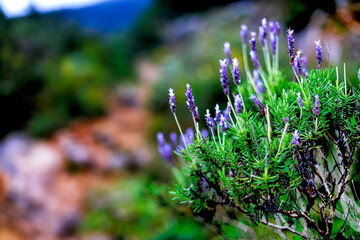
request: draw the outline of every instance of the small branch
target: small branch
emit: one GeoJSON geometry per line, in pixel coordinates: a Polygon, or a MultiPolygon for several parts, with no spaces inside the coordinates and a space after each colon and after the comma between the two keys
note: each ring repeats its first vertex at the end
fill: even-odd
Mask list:
{"type": "Polygon", "coordinates": [[[315,174],[319,177],[322,182],[322,185],[323,183],[325,189],[328,196],[328,197],[332,196],[329,194],[331,194],[326,182],[326,181],[323,175],[320,170],[318,165],[315,165],[316,171],[315,169],[315,174]]]}
{"type": "Polygon", "coordinates": [[[290,217],[297,218],[304,218],[307,222],[309,227],[315,230],[321,235],[323,234],[323,231],[317,226],[315,222],[311,217],[304,213],[303,212],[294,210],[288,211],[281,209],[279,209],[279,213],[280,212],[290,217]]]}
{"type": "Polygon", "coordinates": [[[308,237],[304,234],[303,234],[292,228],[287,226],[283,226],[277,225],[269,222],[263,221],[265,220],[260,220],[260,222],[271,227],[281,230],[284,230],[289,231],[300,236],[304,239],[308,239],[308,237]]]}

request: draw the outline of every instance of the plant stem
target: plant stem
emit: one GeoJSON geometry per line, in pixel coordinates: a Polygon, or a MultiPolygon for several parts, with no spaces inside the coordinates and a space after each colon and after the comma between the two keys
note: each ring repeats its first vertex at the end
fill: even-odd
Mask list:
{"type": "Polygon", "coordinates": [[[240,86],[237,86],[241,99],[244,110],[245,112],[246,110],[246,109],[244,101],[240,88],[240,86]]]}
{"type": "Polygon", "coordinates": [[[270,147],[271,147],[271,125],[270,121],[269,108],[267,104],[266,106],[266,116],[268,127],[267,129],[268,133],[268,139],[270,147]]]}
{"type": "Polygon", "coordinates": [[[185,139],[185,138],[179,123],[175,112],[173,114],[177,125],[182,138],[183,142],[185,146],[186,151],[188,151],[187,145],[185,139]]]}
{"type": "Polygon", "coordinates": [[[284,128],[281,139],[280,141],[278,150],[276,156],[277,157],[281,151],[283,147],[282,145],[286,134],[287,132],[289,127],[289,123],[287,122],[284,127],[284,128]]]}
{"type": "Polygon", "coordinates": [[[217,148],[218,149],[219,149],[218,144],[217,145],[216,140],[213,129],[211,127],[210,130],[212,134],[213,140],[217,148]]]}
{"type": "Polygon", "coordinates": [[[344,62],[344,76],[345,90],[345,95],[347,98],[347,87],[346,72],[346,65],[344,62]]]}

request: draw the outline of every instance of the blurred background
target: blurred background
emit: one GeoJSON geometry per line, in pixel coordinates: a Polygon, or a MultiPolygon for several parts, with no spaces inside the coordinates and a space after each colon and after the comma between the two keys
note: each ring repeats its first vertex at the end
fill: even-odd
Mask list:
{"type": "Polygon", "coordinates": [[[342,63],[347,61],[347,73],[353,85],[358,88],[357,70],[360,65],[360,5],[357,1],[343,0],[239,1],[225,0],[0,0],[0,108],[1,112],[0,137],[0,239],[78,239],[95,240],[130,239],[254,239],[277,237],[270,229],[255,226],[246,219],[235,226],[219,224],[214,228],[203,222],[201,216],[193,216],[187,207],[171,200],[170,187],[173,182],[170,163],[162,160],[157,152],[156,133],[162,130],[167,136],[177,128],[168,107],[168,88],[175,88],[179,119],[184,129],[192,125],[185,102],[185,83],[191,83],[201,116],[217,102],[223,109],[226,101],[222,93],[218,77],[218,59],[224,58],[223,45],[228,40],[231,44],[233,57],[241,58],[241,40],[239,34],[241,24],[247,24],[250,30],[256,31],[263,17],[281,23],[280,65],[292,80],[287,54],[285,30],[290,27],[295,30],[295,46],[308,56],[311,68],[315,66],[314,40],[322,39],[324,52],[324,67],[338,65],[342,71],[342,63]]]}

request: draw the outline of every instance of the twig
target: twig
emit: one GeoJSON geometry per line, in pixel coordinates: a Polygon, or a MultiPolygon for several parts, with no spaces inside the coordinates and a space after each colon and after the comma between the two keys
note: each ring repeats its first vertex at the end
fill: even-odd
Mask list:
{"type": "Polygon", "coordinates": [[[282,226],[278,225],[262,220],[260,220],[260,222],[271,227],[282,230],[286,230],[291,232],[300,236],[304,239],[308,239],[308,237],[304,234],[303,234],[292,228],[288,226],[282,226]]]}

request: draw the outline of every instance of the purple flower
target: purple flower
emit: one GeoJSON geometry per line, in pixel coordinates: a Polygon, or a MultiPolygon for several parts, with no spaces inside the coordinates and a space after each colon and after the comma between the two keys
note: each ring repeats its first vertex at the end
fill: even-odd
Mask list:
{"type": "Polygon", "coordinates": [[[158,145],[163,146],[165,144],[165,140],[164,136],[162,132],[158,132],[157,135],[157,139],[158,145]]]}
{"type": "Polygon", "coordinates": [[[275,22],[275,31],[277,36],[280,36],[280,26],[279,22],[275,22]]]}
{"type": "Polygon", "coordinates": [[[201,132],[202,137],[205,138],[209,136],[209,134],[208,130],[204,129],[202,129],[201,132]]]}
{"type": "Polygon", "coordinates": [[[297,100],[300,108],[304,107],[303,106],[301,95],[301,94],[299,91],[297,94],[297,100]]]}
{"type": "Polygon", "coordinates": [[[235,84],[235,85],[239,85],[241,82],[241,80],[239,70],[239,61],[235,57],[232,61],[233,68],[232,71],[233,80],[235,84]]]}
{"type": "Polygon", "coordinates": [[[301,57],[301,51],[297,51],[297,53],[294,60],[295,62],[295,63],[296,70],[301,77],[303,74],[302,66],[301,57]]]}
{"type": "Polygon", "coordinates": [[[359,81],[360,79],[360,69],[359,67],[358,75],[359,81]]]}
{"type": "Polygon", "coordinates": [[[316,46],[315,48],[316,50],[318,66],[317,68],[319,69],[321,68],[322,56],[322,48],[320,40],[316,41],[314,41],[314,42],[316,46]]]}
{"type": "Polygon", "coordinates": [[[221,115],[220,125],[220,129],[224,134],[229,128],[229,126],[226,120],[223,115],[221,115]]]}
{"type": "Polygon", "coordinates": [[[290,62],[289,60],[291,66],[294,66],[294,41],[293,34],[294,30],[288,29],[287,33],[288,45],[288,52],[290,60],[290,62]]]}
{"type": "Polygon", "coordinates": [[[169,91],[169,103],[171,112],[173,112],[174,113],[176,109],[175,100],[175,95],[173,91],[174,90],[170,88],[169,91]]]}
{"type": "Polygon", "coordinates": [[[169,143],[165,143],[163,146],[159,146],[158,149],[160,156],[165,160],[171,164],[173,164],[173,150],[170,144],[169,143]]]}
{"type": "Polygon", "coordinates": [[[265,33],[265,37],[266,39],[267,31],[267,22],[266,18],[263,18],[261,22],[262,28],[264,29],[265,33]]]}
{"type": "Polygon", "coordinates": [[[231,104],[228,100],[226,110],[229,114],[231,111],[231,104]]]}
{"type": "Polygon", "coordinates": [[[289,119],[290,118],[285,117],[284,119],[283,117],[283,121],[286,123],[288,123],[289,119]]]}
{"type": "Polygon", "coordinates": [[[173,133],[170,133],[169,137],[173,146],[177,146],[178,142],[178,138],[176,133],[175,132],[171,132],[173,133]]]}
{"type": "Polygon", "coordinates": [[[248,37],[248,29],[246,25],[241,25],[241,29],[240,34],[242,38],[243,44],[246,44],[248,37]]]}
{"type": "Polygon", "coordinates": [[[205,178],[204,177],[200,178],[202,179],[201,184],[202,192],[206,194],[209,192],[209,188],[210,189],[208,184],[205,178]]]}
{"type": "Polygon", "coordinates": [[[274,57],[276,53],[276,33],[273,31],[271,31],[269,37],[270,39],[270,43],[272,54],[274,57]]]}
{"type": "Polygon", "coordinates": [[[184,149],[186,143],[186,145],[188,145],[192,143],[193,142],[194,134],[193,129],[191,128],[187,128],[189,129],[186,129],[184,136],[184,141],[182,137],[181,139],[180,137],[181,145],[184,149]],[[184,142],[185,139],[185,144],[184,142]]]}
{"type": "Polygon", "coordinates": [[[218,104],[216,104],[215,109],[215,117],[214,119],[215,123],[219,124],[221,119],[221,112],[218,104]]]}
{"type": "Polygon", "coordinates": [[[265,88],[264,88],[262,80],[259,78],[259,74],[258,70],[253,70],[253,76],[255,84],[257,88],[260,93],[264,93],[265,92],[265,88]]]}
{"type": "Polygon", "coordinates": [[[224,117],[226,120],[227,122],[228,120],[229,125],[231,125],[231,121],[230,116],[228,111],[225,110],[223,111],[224,117]]]}
{"type": "Polygon", "coordinates": [[[276,34],[274,22],[272,21],[271,20],[268,24],[269,29],[269,33],[274,32],[276,34]]]}
{"type": "Polygon", "coordinates": [[[308,69],[308,59],[305,54],[304,56],[303,54],[302,60],[303,64],[303,72],[306,73],[308,69]]]}
{"type": "Polygon", "coordinates": [[[256,44],[256,34],[255,32],[251,32],[250,35],[250,41],[249,39],[250,46],[250,50],[255,52],[257,51],[256,44]]]}
{"type": "Polygon", "coordinates": [[[227,59],[230,64],[231,61],[231,55],[230,44],[229,42],[225,42],[224,44],[224,48],[223,50],[227,59]]]}
{"type": "Polygon", "coordinates": [[[299,134],[298,130],[295,130],[292,135],[293,135],[293,141],[291,143],[292,145],[299,144],[299,134]]]}
{"type": "Polygon", "coordinates": [[[166,142],[163,133],[159,132],[157,133],[158,149],[159,153],[162,158],[172,164],[173,151],[171,145],[167,143],[166,142]]]}
{"type": "Polygon", "coordinates": [[[210,129],[213,129],[214,127],[214,123],[213,119],[212,119],[208,108],[206,111],[205,117],[206,123],[210,129]]]}
{"type": "Polygon", "coordinates": [[[191,89],[189,84],[188,83],[186,84],[187,90],[185,94],[185,95],[187,98],[187,99],[186,103],[190,112],[193,113],[195,109],[195,103],[194,98],[192,93],[192,89],[191,89]]]}
{"type": "Polygon", "coordinates": [[[265,47],[265,41],[267,34],[266,29],[262,26],[260,26],[259,29],[259,35],[260,41],[262,46],[265,47]]]}
{"type": "Polygon", "coordinates": [[[230,117],[229,113],[230,115],[231,108],[231,106],[229,110],[228,106],[223,112],[223,114],[224,118],[228,121],[229,125],[231,121],[230,117]]]}
{"type": "Polygon", "coordinates": [[[193,116],[196,122],[199,123],[199,115],[198,108],[196,105],[194,112],[193,111],[193,116]]]}
{"type": "Polygon", "coordinates": [[[186,84],[187,90],[185,94],[186,98],[187,96],[187,100],[186,102],[189,110],[192,114],[196,122],[199,122],[199,119],[198,108],[196,107],[194,97],[192,93],[192,89],[191,89],[189,84],[186,84]]]}
{"type": "Polygon", "coordinates": [[[194,130],[191,128],[187,128],[185,134],[186,137],[189,143],[192,143],[193,142],[194,134],[194,130]]]}
{"type": "Polygon", "coordinates": [[[227,73],[227,64],[228,64],[226,59],[222,60],[219,60],[220,66],[221,66],[220,71],[220,81],[224,91],[225,95],[228,95],[229,93],[229,86],[230,84],[229,79],[227,73]]]}
{"type": "Polygon", "coordinates": [[[262,104],[255,95],[251,94],[250,98],[249,99],[253,100],[255,104],[256,104],[259,109],[259,110],[263,117],[264,115],[265,117],[265,113],[264,108],[262,104]]]}
{"type": "Polygon", "coordinates": [[[314,113],[315,117],[318,117],[320,113],[320,109],[319,106],[320,102],[319,99],[319,95],[315,95],[315,102],[314,113]]]}
{"type": "Polygon", "coordinates": [[[242,106],[243,108],[242,103],[241,97],[239,94],[235,96],[235,103],[234,103],[237,115],[238,114],[240,114],[242,110],[242,106]]]}
{"type": "Polygon", "coordinates": [[[251,50],[250,52],[250,56],[255,68],[258,69],[260,68],[259,58],[256,52],[251,50]]]}

